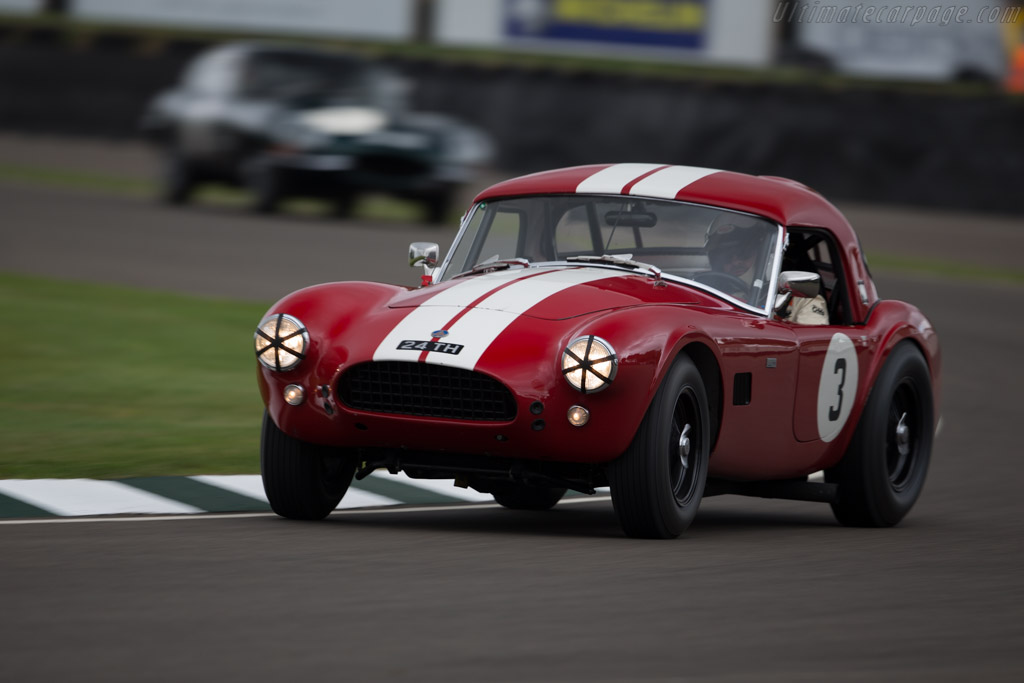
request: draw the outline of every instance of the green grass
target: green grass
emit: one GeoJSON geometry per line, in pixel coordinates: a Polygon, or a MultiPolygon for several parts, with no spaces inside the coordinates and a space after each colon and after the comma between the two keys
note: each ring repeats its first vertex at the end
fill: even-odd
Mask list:
{"type": "Polygon", "coordinates": [[[61,188],[87,190],[136,196],[154,196],[156,186],[151,182],[139,179],[69,170],[19,165],[0,162],[0,181],[61,188]]]}
{"type": "Polygon", "coordinates": [[[937,259],[903,256],[873,252],[866,255],[869,266],[874,270],[904,273],[915,273],[975,282],[983,282],[1018,285],[1024,285],[1024,270],[983,266],[962,262],[956,262],[937,259]]]}
{"type": "Polygon", "coordinates": [[[75,477],[111,477],[212,473],[258,473],[258,437],[262,408],[251,347],[253,330],[267,306],[261,304],[204,299],[96,285],[0,274],[0,317],[4,322],[4,349],[0,359],[0,478],[75,477]]]}

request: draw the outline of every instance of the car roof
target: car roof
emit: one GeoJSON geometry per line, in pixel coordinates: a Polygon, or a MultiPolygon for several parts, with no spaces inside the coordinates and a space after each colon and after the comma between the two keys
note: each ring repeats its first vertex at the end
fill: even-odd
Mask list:
{"type": "Polygon", "coordinates": [[[834,235],[845,258],[846,284],[850,293],[857,293],[850,297],[853,320],[863,321],[878,295],[864,261],[857,236],[841,212],[817,192],[794,180],[771,176],[759,176],[699,167],[630,163],[579,166],[542,172],[511,179],[489,187],[476,196],[475,202],[520,196],[577,194],[646,197],[677,200],[759,215],[787,227],[810,227],[827,229],[834,235]]]}
{"type": "Polygon", "coordinates": [[[756,214],[786,226],[809,226],[830,228],[843,241],[856,238],[849,224],[840,212],[820,194],[797,181],[773,176],[757,176],[734,172],[686,166],[630,163],[577,166],[547,171],[510,179],[487,188],[476,197],[475,202],[506,197],[545,194],[594,194],[648,197],[685,201],[756,214]]]}
{"type": "Polygon", "coordinates": [[[333,58],[357,62],[364,61],[361,56],[351,53],[318,48],[314,46],[301,45],[282,42],[251,40],[244,40],[220,44],[208,49],[202,54],[227,53],[234,53],[248,59],[257,56],[265,55],[274,56],[307,56],[333,58]]]}

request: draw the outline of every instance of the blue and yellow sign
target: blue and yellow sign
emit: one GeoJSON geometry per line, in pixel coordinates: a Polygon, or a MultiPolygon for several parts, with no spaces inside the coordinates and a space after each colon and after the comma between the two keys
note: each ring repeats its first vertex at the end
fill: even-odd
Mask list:
{"type": "Polygon", "coordinates": [[[515,38],[580,41],[666,48],[697,49],[703,47],[707,22],[707,0],[504,0],[506,36],[515,38]]]}

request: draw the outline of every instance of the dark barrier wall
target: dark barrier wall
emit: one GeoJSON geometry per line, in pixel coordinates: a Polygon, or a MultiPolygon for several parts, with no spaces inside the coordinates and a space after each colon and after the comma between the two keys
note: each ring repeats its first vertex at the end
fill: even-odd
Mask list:
{"type": "MultiPolygon", "coordinates": [[[[416,107],[460,116],[490,131],[499,144],[498,166],[515,173],[583,163],[640,161],[686,164],[790,177],[805,182],[832,198],[1024,213],[1024,99],[993,94],[947,95],[878,89],[688,82],[508,67],[494,68],[437,62],[390,61],[414,82],[416,107]]],[[[140,112],[151,94],[174,81],[181,67],[201,45],[178,43],[147,57],[132,40],[101,42],[77,49],[55,40],[0,41],[0,129],[122,137],[133,136],[140,112]]]]}

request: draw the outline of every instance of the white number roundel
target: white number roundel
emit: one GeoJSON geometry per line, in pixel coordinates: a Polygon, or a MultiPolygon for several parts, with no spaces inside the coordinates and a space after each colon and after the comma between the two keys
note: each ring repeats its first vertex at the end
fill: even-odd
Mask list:
{"type": "Polygon", "coordinates": [[[836,333],[831,340],[826,353],[819,384],[817,404],[817,423],[819,435],[822,441],[829,442],[836,438],[848,419],[857,390],[858,382],[858,366],[856,352],[853,342],[846,334],[836,333]]]}

